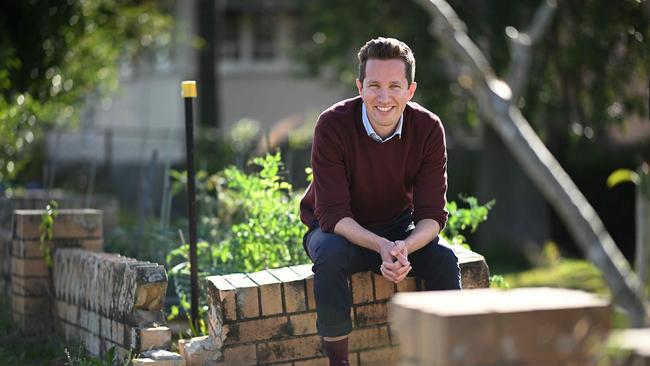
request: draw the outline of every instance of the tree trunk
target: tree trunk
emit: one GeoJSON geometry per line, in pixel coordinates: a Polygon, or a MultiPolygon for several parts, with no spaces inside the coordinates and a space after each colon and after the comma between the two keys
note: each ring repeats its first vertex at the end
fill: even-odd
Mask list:
{"type": "MultiPolygon", "coordinates": [[[[560,216],[585,256],[602,271],[616,301],[629,312],[633,326],[642,326],[648,322],[648,313],[638,278],[631,270],[629,264],[624,258],[593,208],[536,134],[512,99],[512,92],[508,84],[495,77],[491,67],[480,51],[467,35],[465,26],[445,0],[417,0],[433,16],[432,33],[440,40],[441,44],[452,52],[458,61],[466,67],[464,71],[472,78],[474,87],[471,91],[475,97],[481,113],[500,136],[515,158],[560,216]]],[[[510,67],[518,68],[518,64],[510,67]]]]}
{"type": "Polygon", "coordinates": [[[644,290],[650,283],[650,192],[650,170],[647,163],[643,163],[641,167],[638,171],[639,177],[639,181],[636,188],[636,250],[635,261],[637,272],[644,290]]]}

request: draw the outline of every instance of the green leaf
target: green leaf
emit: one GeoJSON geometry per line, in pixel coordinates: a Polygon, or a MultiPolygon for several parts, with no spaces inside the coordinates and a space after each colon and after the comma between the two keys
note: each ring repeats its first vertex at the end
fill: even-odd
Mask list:
{"type": "Polygon", "coordinates": [[[639,175],[632,170],[628,169],[617,169],[608,176],[607,181],[607,187],[611,188],[621,183],[627,182],[631,182],[635,184],[639,184],[639,175]]]}

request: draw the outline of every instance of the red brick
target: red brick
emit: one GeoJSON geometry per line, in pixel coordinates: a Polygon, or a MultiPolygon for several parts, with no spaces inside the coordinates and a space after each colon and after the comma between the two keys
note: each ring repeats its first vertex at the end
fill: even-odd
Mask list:
{"type": "Polygon", "coordinates": [[[373,273],[373,279],[375,290],[375,299],[380,300],[389,299],[395,291],[395,287],[394,283],[389,281],[382,276],[373,273]]]}
{"type": "Polygon", "coordinates": [[[399,361],[399,349],[395,347],[380,348],[382,349],[368,350],[359,352],[360,358],[360,363],[362,366],[369,365],[381,365],[386,366],[397,365],[399,361]]]}
{"type": "Polygon", "coordinates": [[[242,319],[260,317],[258,285],[245,275],[241,273],[236,274],[231,274],[223,276],[227,281],[235,287],[237,310],[238,317],[242,319]]]}
{"type": "Polygon", "coordinates": [[[261,311],[263,316],[275,315],[283,312],[281,282],[267,271],[261,271],[255,273],[247,274],[255,283],[259,285],[261,305],[262,307],[261,311]]]}
{"type": "Polygon", "coordinates": [[[137,327],[131,328],[131,349],[142,351],[153,349],[167,349],[171,342],[171,332],[170,328],[164,326],[162,327],[157,327],[145,328],[137,327]]]}
{"type": "Polygon", "coordinates": [[[256,365],[257,363],[256,350],[255,345],[245,345],[243,346],[225,347],[224,352],[224,360],[226,365],[231,366],[243,366],[256,365]]]}
{"type": "Polygon", "coordinates": [[[306,286],[308,305],[309,310],[314,310],[316,309],[316,305],[314,293],[314,279],[313,277],[305,280],[306,286]]]}
{"type": "Polygon", "coordinates": [[[25,296],[50,296],[50,283],[48,277],[29,277],[25,278],[16,275],[12,277],[11,286],[12,284],[12,293],[25,296]]]}
{"type": "Polygon", "coordinates": [[[389,345],[389,338],[387,326],[383,326],[379,327],[354,329],[350,335],[349,344],[349,350],[354,351],[361,350],[389,345]]]}
{"type": "Polygon", "coordinates": [[[49,277],[48,267],[43,259],[23,259],[15,257],[12,257],[11,262],[11,270],[12,274],[17,275],[23,277],[49,277]]]}
{"type": "MultiPolygon", "coordinates": [[[[103,252],[103,239],[89,239],[72,238],[68,239],[47,240],[43,244],[51,250],[55,248],[68,248],[70,247],[81,248],[92,251],[99,252],[103,252]]],[[[26,239],[18,239],[12,241],[12,252],[13,256],[23,258],[42,258],[41,241],[37,239],[30,240],[26,239]]]]}
{"type": "Polygon", "coordinates": [[[12,306],[13,312],[22,314],[28,316],[33,315],[44,314],[49,314],[49,308],[51,305],[50,299],[47,297],[26,297],[15,294],[12,297],[12,306]]]}
{"type": "Polygon", "coordinates": [[[26,315],[14,312],[12,315],[14,325],[23,333],[27,335],[42,335],[53,331],[53,325],[51,317],[47,314],[36,314],[26,315]]]}
{"type": "Polygon", "coordinates": [[[290,322],[293,329],[293,335],[301,335],[314,334],[317,332],[316,323],[316,312],[310,312],[302,314],[290,316],[290,322]]]}
{"type": "Polygon", "coordinates": [[[284,337],[292,335],[291,327],[289,323],[289,319],[285,316],[267,318],[236,322],[229,325],[229,330],[225,342],[226,344],[243,343],[254,341],[259,341],[284,337]]]}
{"type": "MultiPolygon", "coordinates": [[[[329,361],[327,357],[320,357],[318,358],[314,358],[306,360],[298,361],[294,362],[294,366],[329,366],[329,361]]],[[[353,353],[350,353],[349,358],[349,366],[358,366],[357,358],[357,354],[353,353]]],[[[380,366],[379,364],[373,366],[380,366]]]]}
{"type": "Polygon", "coordinates": [[[300,277],[304,279],[306,284],[307,306],[309,310],[316,310],[316,305],[314,295],[313,285],[314,279],[311,264],[307,264],[303,265],[295,266],[290,267],[293,271],[297,273],[300,277]]]}
{"type": "Polygon", "coordinates": [[[237,312],[235,294],[235,287],[230,284],[223,276],[210,276],[205,278],[210,307],[217,307],[216,311],[220,311],[224,321],[233,321],[237,319],[237,312]]]}
{"type": "Polygon", "coordinates": [[[358,273],[351,276],[351,286],[353,302],[355,304],[371,302],[374,298],[373,293],[373,287],[371,275],[371,272],[361,272],[363,273],[358,273]]]}
{"type": "MultiPolygon", "coordinates": [[[[86,209],[62,209],[54,219],[52,239],[89,238],[102,238],[102,214],[100,210],[86,209]]],[[[14,210],[14,237],[18,239],[30,239],[34,240],[40,238],[40,232],[41,216],[45,210],[14,210]]]]}
{"type": "Polygon", "coordinates": [[[407,277],[401,282],[397,284],[396,285],[396,291],[399,292],[412,292],[417,291],[416,279],[413,277],[407,277]]]}
{"type": "Polygon", "coordinates": [[[258,361],[263,364],[265,363],[278,362],[300,359],[322,355],[321,342],[321,337],[317,335],[284,340],[269,342],[258,344],[258,361]]]}
{"type": "Polygon", "coordinates": [[[376,303],[365,305],[359,305],[355,306],[355,314],[356,326],[360,327],[377,324],[383,324],[387,323],[387,319],[388,315],[387,310],[387,305],[384,301],[380,303],[376,303]]]}
{"type": "Polygon", "coordinates": [[[282,282],[284,293],[284,298],[286,310],[288,313],[292,313],[307,310],[306,302],[305,285],[304,280],[296,273],[287,267],[270,270],[271,273],[282,282]]]}

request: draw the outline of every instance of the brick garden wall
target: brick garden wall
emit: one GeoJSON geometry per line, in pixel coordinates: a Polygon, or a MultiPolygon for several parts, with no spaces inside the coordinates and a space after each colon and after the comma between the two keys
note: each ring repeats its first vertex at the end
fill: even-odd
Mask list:
{"type": "Polygon", "coordinates": [[[55,218],[52,228],[52,238],[41,243],[40,239],[43,210],[14,210],[10,260],[10,276],[13,319],[18,326],[25,334],[60,332],[66,344],[82,343],[91,355],[102,356],[113,347],[122,358],[141,355],[132,361],[134,365],[145,364],[151,366],[182,366],[184,362],[179,354],[166,351],[171,345],[171,330],[165,326],[165,318],[162,311],[167,287],[167,276],[164,267],[154,263],[140,261],[115,254],[102,253],[103,246],[102,211],[88,209],[61,209],[55,218]],[[51,264],[46,263],[47,252],[51,254],[51,264]]]}
{"type": "Polygon", "coordinates": [[[113,346],[121,356],[127,356],[130,349],[134,355],[149,349],[168,349],[171,341],[171,330],[165,326],[165,318],[162,311],[167,285],[167,276],[164,267],[154,263],[140,261],[115,254],[95,253],[80,249],[60,249],[55,253],[53,278],[55,297],[55,320],[68,343],[83,342],[89,352],[95,355],[102,355],[113,346]]]}
{"type": "Polygon", "coordinates": [[[102,216],[100,211],[94,210],[69,210],[65,209],[59,211],[52,228],[52,239],[44,242],[42,247],[40,240],[40,232],[41,218],[43,210],[14,210],[10,261],[12,314],[15,322],[24,333],[38,333],[53,327],[53,319],[51,315],[52,299],[51,267],[48,268],[44,255],[45,251],[55,252],[58,248],[71,247],[77,247],[95,251],[101,251],[103,247],[102,232],[102,216]]]}
{"type": "MultiPolygon", "coordinates": [[[[317,365],[329,365],[321,349],[321,339],[316,332],[316,318],[311,265],[303,265],[247,274],[236,274],[207,277],[206,282],[209,307],[209,336],[179,342],[179,349],[188,365],[290,365],[296,366],[317,365]]],[[[389,301],[394,292],[416,291],[423,288],[423,284],[410,277],[397,286],[370,272],[355,274],[350,280],[353,303],[352,313],[353,329],[349,339],[351,365],[393,365],[398,362],[397,341],[391,335],[387,318],[389,301]]],[[[488,269],[482,256],[461,248],[456,248],[461,264],[461,270],[465,288],[488,287],[488,269]]]]}
{"type": "MultiPolygon", "coordinates": [[[[85,197],[60,190],[28,190],[23,192],[19,192],[10,197],[0,196],[0,294],[9,298],[11,295],[11,256],[13,232],[13,211],[20,209],[36,209],[40,210],[45,209],[46,205],[52,200],[56,200],[60,209],[66,209],[79,208],[83,207],[85,197]]],[[[91,205],[102,208],[102,226],[104,231],[109,231],[117,226],[117,215],[119,208],[118,200],[113,197],[102,195],[95,195],[92,200],[91,205]]]]}

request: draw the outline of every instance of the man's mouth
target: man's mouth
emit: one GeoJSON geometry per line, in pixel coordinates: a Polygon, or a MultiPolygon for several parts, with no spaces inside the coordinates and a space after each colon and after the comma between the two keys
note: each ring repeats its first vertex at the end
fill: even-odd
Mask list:
{"type": "Polygon", "coordinates": [[[380,111],[382,112],[386,112],[390,111],[393,107],[391,106],[383,107],[379,106],[375,107],[380,111]]]}

